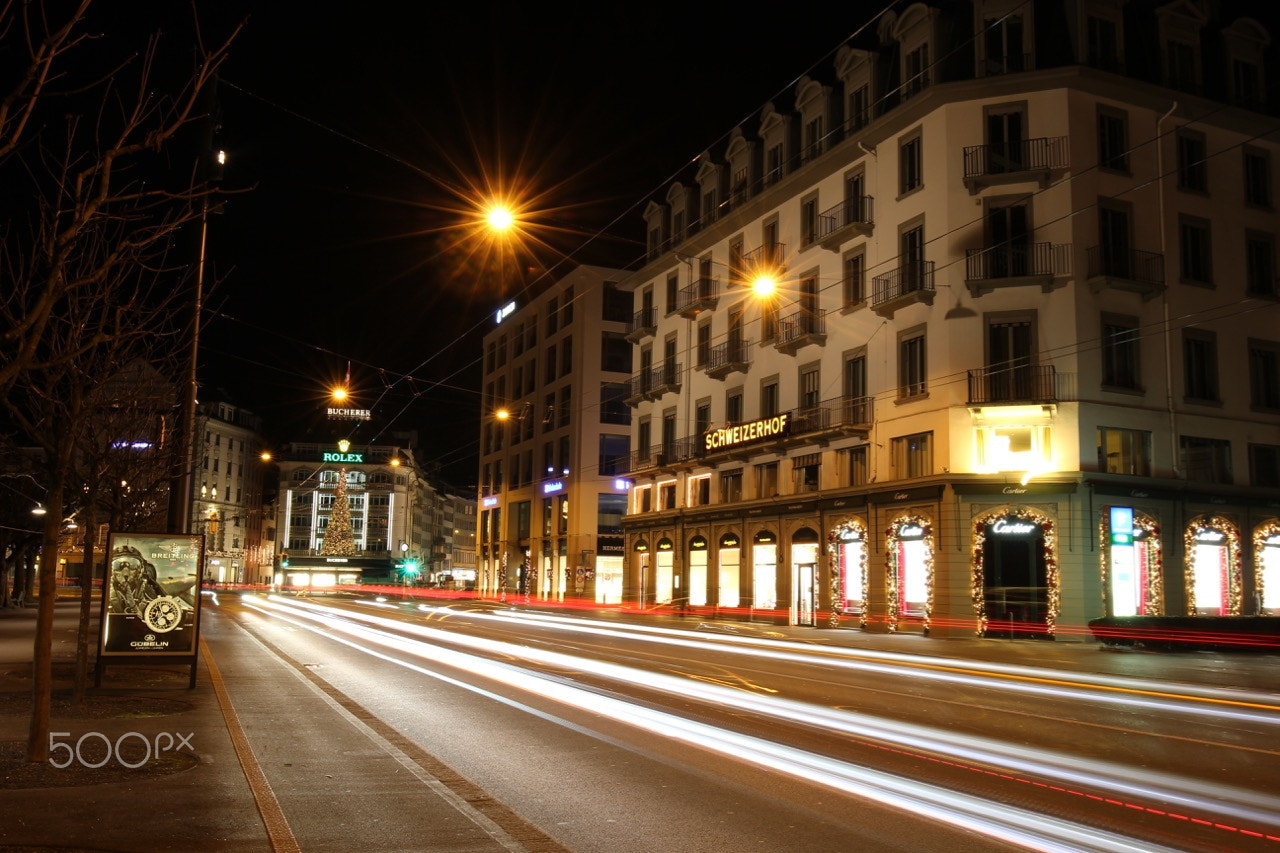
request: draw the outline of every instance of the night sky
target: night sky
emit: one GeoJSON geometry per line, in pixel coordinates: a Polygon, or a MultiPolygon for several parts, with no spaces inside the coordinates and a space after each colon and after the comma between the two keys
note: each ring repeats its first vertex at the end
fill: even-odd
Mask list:
{"type": "MultiPolygon", "coordinates": [[[[350,367],[356,406],[375,408],[375,420],[360,427],[356,440],[371,440],[387,429],[418,429],[425,462],[438,462],[446,480],[462,488],[474,483],[480,342],[493,309],[541,274],[554,278],[577,262],[629,266],[642,255],[643,204],[702,152],[778,94],[787,108],[794,81],[815,64],[828,75],[834,50],[871,13],[778,14],[767,21],[734,11],[655,5],[603,4],[584,17],[581,6],[474,4],[363,4],[254,2],[218,86],[222,124],[216,141],[230,156],[221,184],[231,194],[209,226],[206,322],[201,341],[203,397],[226,397],[262,415],[271,441],[302,440],[324,403],[324,390],[350,367]],[[467,229],[474,199],[489,187],[518,189],[536,212],[520,254],[503,265],[486,240],[467,229]]],[[[233,3],[219,4],[206,36],[222,35],[236,19],[233,3]]]]}

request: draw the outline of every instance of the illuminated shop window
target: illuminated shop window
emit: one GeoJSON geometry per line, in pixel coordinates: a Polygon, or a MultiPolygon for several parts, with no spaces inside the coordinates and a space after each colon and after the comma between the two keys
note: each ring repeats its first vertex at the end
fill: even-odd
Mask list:
{"type": "Polygon", "coordinates": [[[976,428],[978,466],[982,473],[993,473],[1007,471],[1034,471],[1051,470],[1051,453],[1050,430],[1047,425],[1028,426],[1016,425],[993,425],[976,428]]]}

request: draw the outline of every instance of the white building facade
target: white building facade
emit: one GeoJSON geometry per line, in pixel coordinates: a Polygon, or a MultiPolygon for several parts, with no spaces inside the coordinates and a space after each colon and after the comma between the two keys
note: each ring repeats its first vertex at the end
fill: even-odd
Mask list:
{"type": "Polygon", "coordinates": [[[485,336],[477,538],[478,593],[491,598],[518,594],[555,601],[573,597],[618,604],[623,592],[622,514],[625,510],[628,482],[621,478],[629,455],[630,409],[624,404],[631,367],[631,345],[625,334],[632,314],[631,297],[619,284],[625,271],[583,264],[523,304],[513,303],[496,314],[496,327],[485,336]]]}
{"type": "Polygon", "coordinates": [[[1200,3],[1139,4],[1082,0],[1064,4],[990,2],[909,6],[840,50],[826,76],[801,77],[786,105],[771,103],[647,207],[648,262],[621,283],[634,293],[635,368],[626,395],[633,417],[623,596],[636,604],[684,606],[739,618],[949,636],[1088,637],[1088,621],[1107,616],[1187,614],[1235,616],[1280,613],[1280,293],[1276,285],[1277,143],[1264,104],[1268,34],[1251,19],[1215,20],[1200,3]],[[751,287],[763,275],[779,283],[775,294],[762,298],[751,287]]]}
{"type": "Polygon", "coordinates": [[[205,536],[205,557],[204,578],[220,584],[260,583],[264,574],[269,574],[273,556],[272,550],[263,546],[264,513],[263,508],[263,463],[260,457],[264,448],[260,417],[229,402],[212,400],[198,404],[199,422],[197,434],[201,436],[199,469],[193,481],[192,530],[205,536]]]}

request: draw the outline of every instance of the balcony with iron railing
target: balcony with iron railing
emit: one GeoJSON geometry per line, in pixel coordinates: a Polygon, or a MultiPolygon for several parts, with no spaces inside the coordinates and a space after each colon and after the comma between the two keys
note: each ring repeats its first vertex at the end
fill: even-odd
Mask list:
{"type": "Polygon", "coordinates": [[[689,436],[635,449],[630,453],[627,473],[634,474],[640,472],[666,468],[692,461],[697,455],[697,451],[700,446],[700,437],[689,436]]]}
{"type": "Polygon", "coordinates": [[[968,406],[1008,405],[1047,405],[1074,400],[1076,396],[1073,386],[1073,377],[1066,374],[1058,374],[1052,365],[1009,362],[968,371],[968,406]]]}
{"type": "Polygon", "coordinates": [[[1086,281],[1091,291],[1097,293],[1107,289],[1139,293],[1145,300],[1160,294],[1165,289],[1164,260],[1163,254],[1101,245],[1086,249],[1087,271],[1086,281]]]}
{"type": "Polygon", "coordinates": [[[738,339],[731,339],[714,345],[710,348],[705,366],[705,372],[709,377],[720,379],[734,372],[747,372],[751,358],[751,342],[738,339]]]}
{"type": "Polygon", "coordinates": [[[843,396],[808,406],[797,408],[792,412],[791,425],[791,435],[803,436],[811,442],[816,433],[829,437],[852,434],[865,434],[873,425],[873,398],[869,396],[843,396]]]}
{"type": "Polygon", "coordinates": [[[822,345],[826,340],[825,309],[800,309],[778,320],[774,343],[778,351],[787,354],[793,354],[801,348],[813,344],[822,345]]]}
{"type": "Polygon", "coordinates": [[[896,311],[911,304],[920,303],[931,305],[935,296],[934,273],[935,262],[920,260],[873,277],[872,310],[884,317],[891,318],[896,311]]]}
{"type": "Polygon", "coordinates": [[[1057,276],[1069,274],[1071,245],[1067,244],[1038,243],[1020,245],[1007,243],[999,246],[966,251],[966,285],[972,295],[977,296],[1002,288],[1024,286],[1039,286],[1044,293],[1052,290],[1057,276]]]}
{"type": "Polygon", "coordinates": [[[865,195],[848,199],[818,215],[815,239],[822,247],[830,251],[838,252],[845,243],[858,236],[870,236],[874,229],[873,206],[873,196],[865,195]]]}
{"type": "Polygon", "coordinates": [[[742,269],[733,271],[742,278],[749,280],[757,273],[766,271],[777,273],[782,266],[785,255],[785,244],[779,243],[763,245],[742,255],[742,269]]]}
{"type": "Polygon", "coordinates": [[[669,392],[677,392],[681,389],[682,367],[678,362],[669,361],[657,366],[641,371],[630,378],[628,394],[624,402],[633,406],[644,400],[656,399],[669,392]]]}
{"type": "Polygon", "coordinates": [[[654,335],[656,331],[656,308],[648,307],[636,312],[628,324],[626,338],[630,342],[635,343],[644,338],[654,335]]]}
{"type": "Polygon", "coordinates": [[[1068,143],[1067,137],[1038,138],[964,147],[964,184],[972,195],[987,186],[1036,180],[1042,188],[1047,185],[1055,173],[1066,170],[1069,166],[1068,143]]]}
{"type": "Polygon", "coordinates": [[[719,297],[719,287],[718,280],[714,278],[702,277],[680,290],[677,295],[676,309],[678,314],[687,318],[696,317],[701,311],[714,309],[719,297]]]}

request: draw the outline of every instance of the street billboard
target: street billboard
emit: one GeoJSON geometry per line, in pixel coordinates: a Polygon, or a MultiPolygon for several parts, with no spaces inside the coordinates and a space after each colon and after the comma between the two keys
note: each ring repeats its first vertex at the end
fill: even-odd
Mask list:
{"type": "Polygon", "coordinates": [[[104,581],[103,614],[100,631],[100,656],[166,656],[194,658],[198,639],[200,597],[200,568],[203,564],[203,537],[191,535],[112,533],[109,538],[107,573],[104,581]]]}

